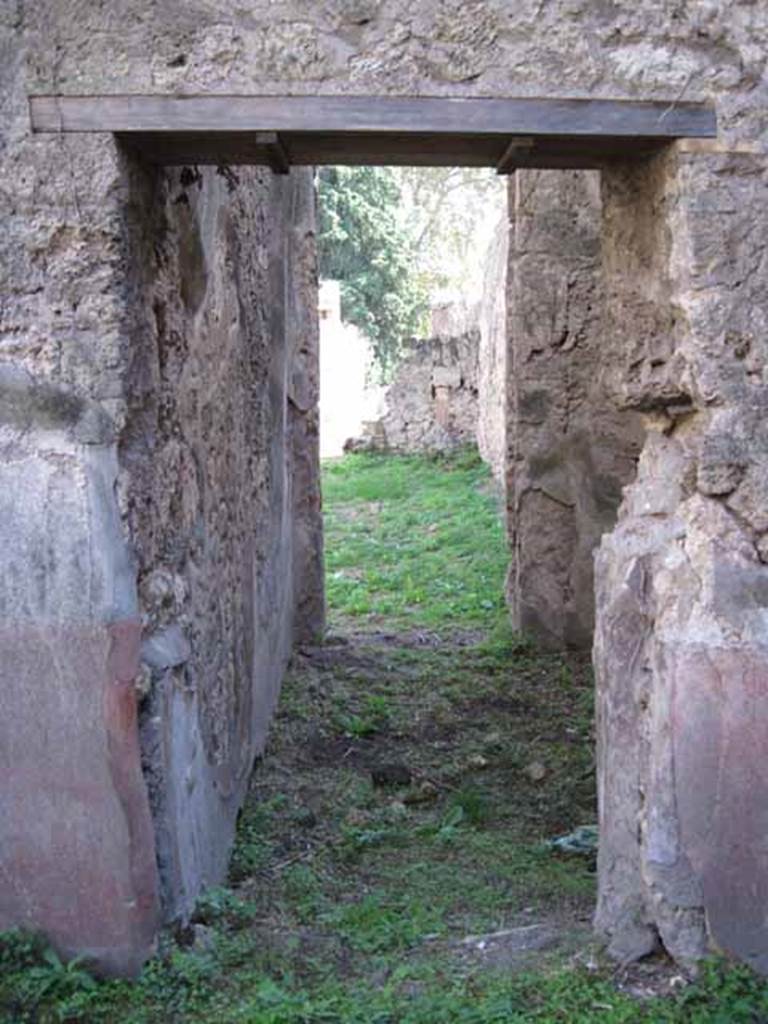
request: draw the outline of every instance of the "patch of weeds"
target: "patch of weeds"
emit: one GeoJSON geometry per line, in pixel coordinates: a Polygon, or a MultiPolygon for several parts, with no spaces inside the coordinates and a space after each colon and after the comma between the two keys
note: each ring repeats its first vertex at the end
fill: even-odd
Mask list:
{"type": "Polygon", "coordinates": [[[521,633],[513,629],[508,616],[504,616],[495,622],[484,638],[475,647],[477,654],[483,658],[486,668],[495,661],[503,668],[509,668],[511,664],[517,667],[525,666],[536,660],[538,654],[534,642],[527,634],[521,633]]]}
{"type": "Polygon", "coordinates": [[[371,954],[397,951],[414,946],[427,935],[439,933],[443,928],[441,917],[433,908],[412,900],[393,899],[391,893],[373,893],[357,901],[336,907],[325,916],[325,923],[331,925],[354,950],[371,954]]]}
{"type": "MultiPolygon", "coordinates": [[[[44,1007],[51,1004],[64,1003],[79,993],[91,993],[97,988],[97,982],[89,970],[86,958],[78,957],[65,961],[38,935],[16,929],[0,934],[0,964],[2,971],[0,982],[0,1014],[4,1014],[0,1019],[19,1022],[44,1020],[46,1016],[44,1007]]],[[[56,1016],[49,1016],[50,1021],[56,1020],[56,1016]]]]}
{"type": "Polygon", "coordinates": [[[457,810],[461,812],[460,820],[472,826],[481,827],[489,820],[491,809],[488,795],[474,786],[465,786],[449,798],[449,809],[453,811],[457,810]]]}
{"type": "Polygon", "coordinates": [[[283,874],[283,891],[285,898],[290,904],[299,921],[305,923],[315,919],[324,903],[321,881],[313,868],[306,864],[296,864],[289,867],[283,874]]]}
{"type": "Polygon", "coordinates": [[[396,824],[373,823],[369,826],[363,826],[344,823],[341,830],[342,838],[340,849],[342,856],[349,860],[372,848],[386,845],[403,846],[407,841],[407,834],[403,828],[396,824]]]}
{"type": "Polygon", "coordinates": [[[235,844],[232,852],[229,875],[230,881],[234,883],[244,880],[262,870],[269,860],[272,848],[271,833],[272,819],[275,813],[283,809],[288,802],[284,794],[278,793],[268,800],[256,803],[247,802],[240,814],[235,844]]]}
{"type": "Polygon", "coordinates": [[[684,1019],[696,1024],[761,1024],[768,1019],[768,983],[746,966],[732,963],[724,959],[713,958],[701,965],[701,969],[696,983],[681,989],[676,1000],[676,1010],[687,1015],[684,1019]]]}
{"type": "Polygon", "coordinates": [[[207,889],[198,900],[192,918],[193,922],[205,924],[209,926],[223,924],[233,928],[244,927],[252,920],[255,912],[254,904],[241,898],[229,888],[222,886],[207,889]]]}
{"type": "Polygon", "coordinates": [[[382,731],[390,724],[390,714],[387,699],[380,695],[369,695],[363,697],[358,703],[357,711],[347,710],[349,700],[343,701],[346,709],[338,710],[334,718],[334,724],[337,730],[354,737],[366,737],[382,731]]]}
{"type": "Polygon", "coordinates": [[[41,934],[33,932],[27,932],[20,929],[13,929],[0,933],[0,967],[3,973],[20,970],[37,965],[42,961],[42,956],[48,945],[45,939],[41,934]]]}

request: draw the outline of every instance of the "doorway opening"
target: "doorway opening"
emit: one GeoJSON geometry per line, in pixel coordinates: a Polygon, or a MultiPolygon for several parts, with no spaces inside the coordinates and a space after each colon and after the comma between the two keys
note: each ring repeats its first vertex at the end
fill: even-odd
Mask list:
{"type": "MultiPolygon", "coordinates": [[[[667,140],[684,135],[712,135],[713,126],[708,112],[693,105],[595,103],[586,101],[365,100],[361,98],[53,97],[33,102],[33,121],[38,131],[113,131],[123,147],[133,198],[146,220],[127,212],[132,255],[139,254],[130,276],[131,297],[154,297],[146,322],[135,320],[135,337],[147,344],[148,359],[135,358],[130,367],[137,385],[116,456],[125,490],[103,488],[98,499],[123,503],[109,514],[122,515],[132,537],[142,538],[142,528],[131,529],[131,514],[143,515],[150,527],[155,509],[185,527],[181,550],[172,531],[145,530],[146,548],[160,560],[177,560],[194,577],[195,594],[209,603],[189,630],[189,590],[172,575],[146,573],[144,601],[156,601],[157,617],[142,656],[155,658],[149,684],[168,679],[161,716],[151,716],[170,730],[156,735],[160,766],[155,781],[154,829],[132,829],[143,857],[122,865],[128,893],[136,883],[132,866],[141,858],[146,901],[116,901],[123,968],[145,955],[155,924],[150,856],[162,841],[167,858],[159,865],[166,897],[174,882],[182,879],[180,902],[190,902],[208,880],[219,876],[253,756],[263,748],[264,727],[290,645],[292,625],[306,623],[303,588],[311,565],[317,566],[317,534],[308,537],[307,522],[317,522],[317,480],[313,477],[314,409],[309,318],[296,295],[311,281],[309,220],[297,167],[333,163],[345,155],[351,165],[378,165],[394,159],[400,164],[491,166],[505,172],[518,168],[573,175],[611,161],[622,162],[660,152],[667,140]],[[265,484],[254,489],[253,503],[269,520],[275,544],[250,544],[251,510],[238,504],[245,491],[232,481],[239,476],[265,484]],[[149,470],[170,466],[169,479],[189,482],[169,494],[153,475],[152,513],[138,512],[140,496],[141,458],[149,459],[149,470]],[[232,450],[230,426],[234,418],[246,436],[253,425],[253,395],[265,400],[267,429],[232,450]],[[244,227],[256,225],[264,210],[277,211],[282,219],[265,227],[259,254],[247,252],[244,227]],[[200,648],[216,660],[213,686],[189,684],[200,648]],[[152,385],[154,373],[170,383],[186,372],[184,395],[173,389],[159,402],[152,385]],[[199,569],[204,562],[221,571],[222,602],[199,569]],[[236,520],[214,485],[218,471],[227,476],[236,520]],[[181,416],[196,426],[195,446],[178,429],[181,416]],[[248,169],[240,176],[237,166],[256,163],[275,173],[248,169]],[[268,679],[263,703],[251,684],[268,679]],[[217,630],[237,640],[217,649],[217,630]],[[206,344],[189,355],[192,333],[206,344]],[[193,449],[198,444],[212,460],[205,466],[193,449]],[[264,207],[250,204],[252,190],[258,190],[264,207]],[[254,473],[248,460],[254,450],[259,454],[254,473]],[[256,636],[262,642],[256,655],[249,642],[256,636]],[[253,337],[259,337],[259,358],[254,358],[253,337]],[[144,439],[163,441],[157,452],[144,439]],[[178,164],[180,171],[151,170],[178,164]],[[197,166],[214,164],[202,175],[197,166]],[[238,665],[227,654],[236,650],[238,665]]],[[[463,533],[473,542],[483,536],[492,499],[477,492],[482,472],[476,461],[459,452],[439,465],[419,457],[396,465],[401,477],[375,478],[384,463],[359,454],[351,476],[329,477],[329,496],[337,485],[336,509],[350,502],[353,531],[340,537],[340,547],[370,539],[381,548],[390,512],[401,522],[393,531],[399,537],[407,526],[424,535],[424,550],[417,550],[410,576],[388,586],[408,601],[403,611],[412,616],[431,602],[420,597],[416,568],[452,534],[468,565],[464,578],[494,550],[489,531],[483,551],[460,548],[463,533]],[[399,490],[410,499],[418,481],[422,504],[384,510],[399,490]],[[455,488],[462,480],[470,487],[463,499],[455,488]],[[357,508],[361,495],[372,507],[357,508]],[[458,522],[449,517],[464,508],[458,522]]],[[[378,809],[369,822],[342,821],[327,856],[387,845],[389,815],[404,821],[410,813],[426,816],[416,830],[418,839],[434,839],[434,860],[395,865],[395,875],[439,862],[439,851],[461,842],[469,828],[481,833],[494,814],[474,774],[489,777],[495,738],[473,743],[456,775],[440,775],[442,764],[425,764],[422,775],[405,781],[405,774],[369,771],[371,799],[378,809]],[[360,841],[345,845],[348,828],[361,830],[360,841]],[[466,793],[461,772],[474,773],[466,793]],[[412,788],[423,800],[405,800],[412,788]]],[[[524,385],[515,348],[500,390],[516,424],[502,446],[507,513],[517,511],[517,500],[529,491],[565,508],[573,483],[564,454],[578,452],[581,466],[590,467],[590,450],[575,438],[553,460],[545,449],[528,453],[524,474],[520,472],[521,425],[542,427],[551,408],[560,409],[533,373],[524,385]]],[[[416,643],[404,654],[392,654],[390,642],[384,638],[385,669],[400,658],[418,690],[433,695],[435,679],[459,674],[483,693],[482,715],[491,700],[504,701],[501,691],[476,682],[485,675],[492,680],[501,673],[498,650],[524,661],[519,670],[541,683],[531,654],[517,636],[462,637],[455,621],[452,654],[430,664],[429,623],[420,621],[416,643]],[[469,663],[463,666],[455,651],[468,651],[469,663]]],[[[556,255],[551,238],[543,248],[537,235],[530,247],[515,246],[512,334],[532,325],[526,362],[549,373],[536,329],[535,302],[523,317],[525,295],[558,295],[549,272],[556,255]]],[[[342,762],[358,758],[355,745],[382,732],[390,742],[406,728],[405,711],[389,712],[377,693],[331,721],[352,752],[340,751],[342,762]],[[397,725],[386,733],[388,715],[397,725]]],[[[320,895],[311,921],[319,925],[338,908],[337,924],[372,916],[379,923],[388,903],[357,899],[332,905],[320,895]]],[[[562,355],[579,348],[590,325],[567,316],[564,322],[542,320],[562,355]]],[[[255,852],[249,877],[260,878],[258,835],[269,833],[260,808],[254,822],[243,817],[241,835],[255,852]]],[[[146,814],[135,773],[119,773],[122,803],[136,819],[146,814]]],[[[456,371],[440,362],[432,368],[452,372],[432,375],[430,395],[446,422],[444,398],[456,371]]],[[[311,894],[314,884],[304,871],[305,852],[286,851],[291,884],[311,894]]],[[[538,758],[528,761],[522,754],[524,778],[535,788],[552,774],[551,765],[538,758]]],[[[304,636],[302,657],[319,659],[307,669],[322,690],[328,647],[316,652],[304,636]]],[[[581,263],[567,280],[566,309],[589,293],[581,263]]],[[[346,931],[341,960],[351,949],[380,950],[382,939],[346,931]]],[[[513,229],[519,244],[526,238],[525,205],[516,198],[513,229]]],[[[568,576],[562,590],[566,598],[583,589],[584,581],[568,576]]],[[[365,652],[353,654],[353,671],[359,675],[372,656],[365,652]]],[[[510,723],[519,723],[528,709],[520,693],[520,706],[511,708],[510,723]]],[[[485,911],[498,900],[500,890],[492,881],[486,891],[485,911]]],[[[476,582],[471,595],[503,612],[476,582]]],[[[126,758],[137,768],[134,748],[112,744],[126,758]]],[[[311,829],[312,807],[292,809],[311,829]]],[[[483,715],[467,732],[477,735],[491,724],[483,715]]],[[[600,507],[601,491],[590,489],[583,501],[600,507]]],[[[474,909],[460,906],[456,912],[468,928],[474,909]]],[[[402,935],[393,939],[398,950],[417,948],[402,935]]],[[[469,697],[455,702],[473,723],[469,697]]],[[[451,599],[462,586],[454,580],[442,590],[451,599]]],[[[518,564],[509,585],[517,588],[524,577],[518,564]]],[[[534,503],[529,510],[533,531],[541,520],[534,503]]],[[[116,717],[110,728],[133,724],[128,716],[116,717]]],[[[537,733],[534,741],[559,744],[556,738],[537,733]]],[[[286,807],[285,794],[274,793],[275,808],[286,807]]],[[[91,927],[94,917],[78,916],[78,927],[91,927]]],[[[515,534],[513,552],[526,547],[515,534]]],[[[439,709],[427,707],[429,717],[440,719],[439,709]]],[[[567,389],[566,411],[570,414],[572,389],[567,389]]],[[[569,685],[568,672],[561,667],[562,685],[569,685]]],[[[115,937],[100,935],[107,950],[115,937]]],[[[541,178],[529,179],[532,196],[541,178]]],[[[431,933],[416,929],[426,943],[431,933]]],[[[140,623],[133,622],[132,644],[140,623]]],[[[459,597],[455,608],[467,613],[459,597]]]]}
{"type": "MultiPolygon", "coordinates": [[[[292,664],[236,842],[231,881],[235,891],[258,908],[259,940],[273,955],[288,934],[296,943],[284,976],[296,976],[309,958],[317,969],[305,982],[316,995],[319,977],[343,975],[370,1000],[376,970],[402,978],[387,998],[392,1013],[415,983],[422,1002],[437,1014],[441,972],[484,979],[534,966],[545,949],[565,957],[588,942],[595,887],[595,801],[591,679],[586,654],[549,653],[511,626],[504,593],[510,553],[505,534],[504,461],[496,478],[477,448],[482,443],[487,461],[506,445],[507,421],[494,424],[503,437],[492,443],[494,400],[506,385],[508,182],[471,175],[431,175],[408,168],[409,178],[365,166],[362,174],[330,172],[319,184],[320,261],[347,278],[320,286],[320,409],[325,555],[328,631],[322,644],[303,643],[292,664]],[[422,339],[389,349],[377,360],[363,330],[395,292],[391,277],[377,295],[374,264],[398,223],[382,206],[387,187],[405,180],[418,197],[419,186],[434,191],[442,178],[461,210],[496,205],[484,238],[459,250],[454,303],[437,287],[422,339]],[[384,381],[383,411],[349,439],[338,425],[352,422],[367,369],[384,381]],[[334,300],[347,284],[346,314],[359,325],[344,324],[334,300]],[[375,237],[375,218],[383,222],[382,238],[375,237]],[[323,442],[324,426],[339,447],[323,442]],[[348,242],[363,222],[358,246],[348,242]]],[[[388,194],[407,225],[418,219],[401,188],[388,194]]],[[[412,247],[410,267],[396,249],[397,275],[417,273],[412,247]]],[[[446,230],[472,228],[448,211],[446,230]]],[[[433,254],[445,254],[450,245],[438,232],[433,254]]],[[[413,295],[406,280],[398,295],[413,295]]],[[[426,247],[423,228],[415,237],[426,247]]]]}

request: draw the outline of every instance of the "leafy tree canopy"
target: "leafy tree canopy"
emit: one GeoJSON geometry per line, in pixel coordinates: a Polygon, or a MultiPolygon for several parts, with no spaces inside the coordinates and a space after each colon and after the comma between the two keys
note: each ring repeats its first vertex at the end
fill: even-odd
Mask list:
{"type": "Polygon", "coordinates": [[[423,332],[427,308],[426,288],[419,276],[416,255],[416,227],[403,216],[401,189],[394,170],[387,167],[325,167],[319,171],[319,265],[321,277],[340,281],[343,319],[358,326],[371,340],[376,360],[385,379],[397,362],[404,338],[423,332]]]}
{"type": "Polygon", "coordinates": [[[415,236],[419,277],[425,283],[431,297],[442,291],[461,297],[468,304],[478,300],[482,294],[488,252],[499,222],[505,213],[507,179],[498,176],[493,169],[469,167],[405,167],[395,168],[395,175],[401,190],[402,205],[415,236]]]}

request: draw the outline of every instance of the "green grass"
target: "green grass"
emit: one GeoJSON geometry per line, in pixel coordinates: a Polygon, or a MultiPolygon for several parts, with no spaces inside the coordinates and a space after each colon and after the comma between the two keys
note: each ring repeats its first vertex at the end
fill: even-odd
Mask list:
{"type": "Polygon", "coordinates": [[[768,1020],[768,995],[765,984],[745,969],[712,961],[695,983],[670,985],[678,971],[662,958],[629,975],[602,959],[589,930],[596,886],[592,859],[553,852],[544,841],[595,819],[591,675],[585,661],[542,654],[508,627],[500,597],[507,557],[487,472],[467,453],[454,461],[352,456],[325,468],[330,613],[339,641],[298,656],[287,679],[266,755],[256,771],[239,826],[228,882],[203,894],[195,914],[196,942],[191,931],[163,935],[159,950],[136,981],[94,981],[79,962],[64,965],[35,937],[14,933],[0,937],[0,1021],[9,1024],[172,1024],[190,1022],[266,1024],[589,1024],[754,1024],[768,1020]],[[466,943],[467,938],[534,924],[549,927],[557,942],[532,954],[491,956],[466,943]],[[410,783],[374,786],[370,768],[391,761],[408,766],[410,783]],[[664,994],[639,1001],[619,984],[623,979],[664,994]],[[544,778],[531,778],[531,763],[544,765],[544,778]]]}
{"type": "Polygon", "coordinates": [[[507,558],[496,496],[487,469],[473,452],[449,459],[395,458],[372,455],[352,455],[326,465],[324,472],[327,586],[331,625],[353,616],[361,625],[386,623],[388,628],[403,626],[449,631],[452,627],[487,627],[490,617],[504,615],[503,589],[507,558]]]}

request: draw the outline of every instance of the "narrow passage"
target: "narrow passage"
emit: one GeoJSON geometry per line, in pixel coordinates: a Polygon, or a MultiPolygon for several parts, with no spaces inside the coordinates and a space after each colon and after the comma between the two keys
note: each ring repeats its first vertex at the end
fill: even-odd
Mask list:
{"type": "Polygon", "coordinates": [[[163,935],[157,954],[136,982],[92,980],[77,961],[64,966],[23,934],[0,943],[0,1021],[88,1024],[542,1024],[714,1024],[763,1021],[767,996],[745,968],[708,967],[696,984],[684,985],[675,965],[659,958],[622,970],[601,958],[590,928],[595,878],[593,857],[551,848],[546,841],[595,820],[591,679],[587,663],[539,653],[510,630],[502,595],[507,558],[493,482],[474,452],[438,459],[353,454],[325,464],[326,544],[330,631],[325,643],[296,652],[263,759],[255,767],[249,797],[242,812],[228,883],[203,894],[190,925],[163,935]]]}
{"type": "Polygon", "coordinates": [[[557,851],[545,842],[595,820],[593,685],[588,661],[541,654],[510,629],[502,592],[508,559],[495,486],[475,452],[441,458],[353,455],[324,463],[324,486],[329,634],[324,645],[300,650],[286,681],[266,754],[256,769],[233,860],[230,893],[218,909],[212,901],[210,924],[228,931],[231,951],[230,998],[251,1013],[221,1017],[263,1024],[527,1024],[531,1022],[674,1022],[730,1020],[736,990],[743,984],[747,1011],[759,1003],[747,977],[712,974],[681,992],[675,966],[656,960],[620,971],[600,958],[590,926],[595,893],[594,857],[557,851]]]}

